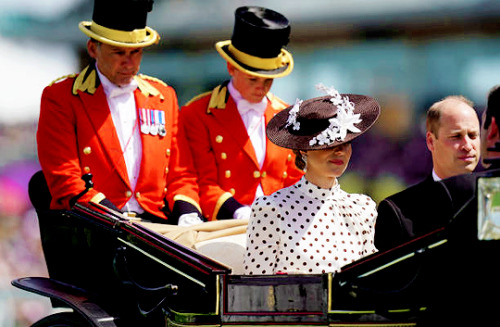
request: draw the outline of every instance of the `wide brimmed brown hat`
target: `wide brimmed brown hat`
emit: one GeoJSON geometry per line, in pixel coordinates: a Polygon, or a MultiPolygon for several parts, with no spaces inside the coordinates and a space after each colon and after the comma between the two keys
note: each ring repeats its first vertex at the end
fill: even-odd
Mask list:
{"type": "Polygon", "coordinates": [[[281,111],[270,120],[266,130],[268,138],[276,145],[295,150],[315,150],[331,148],[351,141],[365,132],[374,124],[380,113],[380,107],[376,100],[368,96],[353,94],[340,94],[335,91],[328,95],[301,101],[297,99],[296,104],[281,111]]]}
{"type": "Polygon", "coordinates": [[[288,19],[280,13],[266,8],[253,6],[238,7],[235,12],[235,23],[231,40],[217,42],[215,46],[220,55],[228,62],[240,70],[257,77],[272,78],[282,77],[291,73],[294,64],[292,54],[282,47],[288,45],[291,28],[288,19]]]}
{"type": "Polygon", "coordinates": [[[158,33],[151,28],[146,26],[147,13],[151,11],[154,1],[150,0],[95,0],[94,4],[92,21],[83,21],[79,23],[79,29],[85,34],[91,38],[103,43],[119,47],[146,47],[158,42],[160,38],[158,33]]]}

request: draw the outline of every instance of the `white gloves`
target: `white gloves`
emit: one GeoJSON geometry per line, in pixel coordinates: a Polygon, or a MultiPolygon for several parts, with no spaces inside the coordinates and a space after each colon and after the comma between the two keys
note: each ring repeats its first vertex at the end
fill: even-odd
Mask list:
{"type": "MultiPolygon", "coordinates": [[[[180,216],[178,222],[178,226],[181,226],[186,227],[198,224],[203,223],[203,220],[199,217],[197,213],[191,213],[187,214],[184,214],[180,216]]],[[[235,219],[247,219],[250,217],[251,213],[251,207],[249,206],[243,206],[238,209],[234,212],[233,217],[235,219]]]]}
{"type": "Polygon", "coordinates": [[[250,218],[251,212],[251,207],[249,206],[245,206],[238,208],[233,214],[233,218],[236,219],[246,219],[250,218]]]}
{"type": "Polygon", "coordinates": [[[178,222],[178,226],[181,226],[186,227],[198,224],[203,223],[203,222],[202,218],[201,220],[197,213],[193,212],[193,213],[186,214],[182,214],[179,218],[178,222]]]}

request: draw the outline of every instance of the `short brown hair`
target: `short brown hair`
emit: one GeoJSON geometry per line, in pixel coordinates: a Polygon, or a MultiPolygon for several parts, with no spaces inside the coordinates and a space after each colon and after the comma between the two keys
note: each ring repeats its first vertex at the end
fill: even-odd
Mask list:
{"type": "Polygon", "coordinates": [[[471,107],[475,106],[473,102],[467,98],[461,95],[452,95],[446,97],[435,103],[431,106],[427,112],[426,121],[426,131],[432,133],[437,139],[438,135],[438,132],[440,125],[441,110],[445,101],[451,100],[455,100],[466,104],[471,107]]]}

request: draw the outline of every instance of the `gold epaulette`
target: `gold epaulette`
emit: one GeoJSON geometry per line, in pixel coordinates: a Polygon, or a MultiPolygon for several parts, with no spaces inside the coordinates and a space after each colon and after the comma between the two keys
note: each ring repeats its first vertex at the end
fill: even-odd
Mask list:
{"type": "Polygon", "coordinates": [[[207,114],[210,114],[211,109],[225,109],[228,98],[229,93],[227,87],[228,81],[216,87],[211,91],[200,94],[194,97],[185,104],[185,106],[189,105],[195,101],[210,94],[211,95],[207,109],[207,114]]]}
{"type": "Polygon", "coordinates": [[[290,106],[284,102],[284,101],[273,94],[269,92],[267,95],[267,96],[270,101],[273,108],[273,109],[278,110],[282,110],[290,106]]]}
{"type": "Polygon", "coordinates": [[[159,83],[165,86],[168,86],[165,82],[157,78],[150,76],[142,74],[139,74],[138,76],[143,79],[148,80],[154,81],[159,83]]]}
{"type": "Polygon", "coordinates": [[[212,108],[217,109],[225,109],[228,98],[229,93],[227,87],[227,83],[223,83],[213,89],[212,93],[207,110],[207,113],[210,113],[210,109],[212,108]]]}
{"type": "MultiPolygon", "coordinates": [[[[164,95],[155,87],[147,80],[155,80],[155,79],[151,77],[145,79],[145,75],[140,74],[142,75],[136,76],[134,78],[138,85],[138,87],[142,93],[146,96],[159,96],[162,100],[164,99],[164,95]]],[[[156,80],[157,82],[158,82],[166,86],[166,84],[160,80],[156,80]]]]}
{"type": "Polygon", "coordinates": [[[72,78],[76,76],[78,74],[72,73],[74,74],[70,74],[62,76],[52,81],[48,86],[52,86],[53,84],[58,82],[64,79],[68,78],[72,78]]]}
{"type": "Polygon", "coordinates": [[[85,92],[90,94],[94,94],[98,86],[99,82],[95,68],[90,68],[90,66],[86,66],[80,73],[76,78],[73,84],[72,93],[77,96],[78,91],[85,92]]]}
{"type": "Polygon", "coordinates": [[[209,94],[213,92],[209,91],[207,92],[205,92],[194,97],[187,102],[186,102],[185,106],[187,106],[191,104],[197,100],[203,97],[204,97],[209,94]]]}

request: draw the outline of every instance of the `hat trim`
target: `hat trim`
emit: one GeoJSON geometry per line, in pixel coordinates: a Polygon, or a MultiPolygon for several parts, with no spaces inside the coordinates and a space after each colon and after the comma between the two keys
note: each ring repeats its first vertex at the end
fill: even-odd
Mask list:
{"type": "Polygon", "coordinates": [[[227,61],[238,68],[240,70],[254,76],[266,78],[276,78],[286,76],[292,72],[294,65],[293,56],[286,49],[281,49],[281,53],[275,58],[262,58],[249,55],[238,50],[231,44],[231,40],[217,42],[215,46],[220,55],[227,61]],[[267,65],[269,60],[276,63],[278,57],[282,65],[275,68],[268,69],[260,67],[264,61],[267,65]],[[235,50],[244,55],[239,57],[233,52],[230,50],[235,50]],[[285,68],[283,71],[275,72],[281,69],[285,68]]]}
{"type": "Polygon", "coordinates": [[[235,58],[244,64],[258,69],[269,70],[275,70],[287,65],[289,62],[290,58],[285,56],[284,52],[280,52],[279,56],[272,58],[262,58],[247,54],[239,50],[231,44],[228,45],[228,50],[232,53],[235,58]]]}
{"type": "Polygon", "coordinates": [[[122,31],[105,27],[94,22],[82,21],[79,25],[79,29],[88,36],[98,41],[115,46],[124,47],[145,47],[158,42],[160,38],[156,31],[146,26],[144,29],[136,29],[132,31],[122,31]]]}
{"type": "MultiPolygon", "coordinates": [[[[349,142],[363,134],[371,128],[377,119],[380,113],[380,107],[376,100],[371,97],[353,94],[339,94],[342,96],[346,96],[353,101],[356,107],[354,114],[356,115],[360,114],[361,122],[356,126],[352,126],[357,131],[353,131],[349,128],[345,136],[340,139],[335,138],[332,142],[311,142],[312,139],[330,129],[331,119],[337,118],[338,113],[331,117],[318,118],[314,121],[308,122],[308,125],[300,126],[306,121],[299,121],[298,117],[290,119],[301,105],[301,100],[296,101],[296,104],[285,109],[276,114],[271,120],[266,128],[266,134],[270,141],[278,146],[295,150],[301,150],[306,151],[332,148],[345,143],[349,142]],[[357,100],[352,100],[354,97],[360,98],[357,100]],[[291,112],[294,108],[295,112],[291,112]],[[318,129],[314,128],[315,125],[318,129]]],[[[309,101],[327,99],[332,96],[325,96],[306,100],[309,101]]],[[[339,109],[337,105],[335,105],[339,109]]]]}

